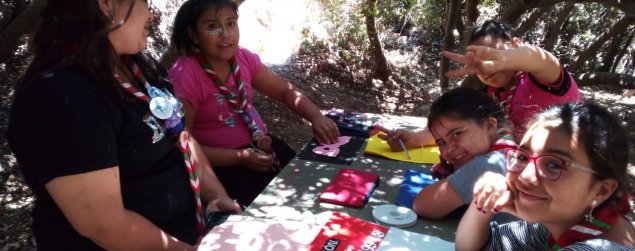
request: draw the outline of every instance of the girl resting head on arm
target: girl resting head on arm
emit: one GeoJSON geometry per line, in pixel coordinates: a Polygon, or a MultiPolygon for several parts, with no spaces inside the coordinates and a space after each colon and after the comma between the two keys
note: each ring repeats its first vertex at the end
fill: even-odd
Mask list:
{"type": "Polygon", "coordinates": [[[596,248],[602,250],[633,250],[635,231],[632,225],[624,216],[630,211],[629,196],[626,182],[629,146],[626,132],[618,120],[602,107],[591,103],[579,104],[565,104],[550,108],[538,114],[529,127],[518,148],[507,149],[506,156],[508,173],[506,178],[499,174],[486,173],[477,183],[474,189],[474,200],[460,223],[456,240],[458,250],[510,250],[530,248],[548,250],[587,250],[596,248]],[[489,224],[493,212],[504,211],[518,216],[522,221],[499,225],[495,223],[489,224]]]}

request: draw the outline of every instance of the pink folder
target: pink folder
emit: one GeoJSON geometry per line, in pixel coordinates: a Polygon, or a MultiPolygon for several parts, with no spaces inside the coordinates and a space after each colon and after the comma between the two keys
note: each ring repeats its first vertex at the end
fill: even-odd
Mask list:
{"type": "Polygon", "coordinates": [[[320,196],[320,201],[346,206],[358,208],[362,208],[367,203],[379,181],[379,176],[376,174],[360,170],[341,168],[335,178],[328,187],[324,190],[320,196]]]}

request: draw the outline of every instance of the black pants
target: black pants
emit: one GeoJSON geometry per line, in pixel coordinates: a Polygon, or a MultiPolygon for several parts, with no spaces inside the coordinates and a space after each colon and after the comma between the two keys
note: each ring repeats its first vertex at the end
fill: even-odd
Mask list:
{"type": "MultiPolygon", "coordinates": [[[[216,175],[227,191],[229,196],[237,200],[239,204],[246,207],[250,205],[253,201],[264,189],[269,183],[280,171],[280,170],[265,172],[261,172],[253,170],[245,166],[236,165],[234,166],[214,167],[213,169],[216,175]]],[[[272,138],[272,148],[280,162],[281,167],[284,167],[296,154],[294,150],[286,143],[280,139],[272,135],[269,136],[272,138]]],[[[243,148],[248,148],[252,146],[246,146],[243,148]]]]}

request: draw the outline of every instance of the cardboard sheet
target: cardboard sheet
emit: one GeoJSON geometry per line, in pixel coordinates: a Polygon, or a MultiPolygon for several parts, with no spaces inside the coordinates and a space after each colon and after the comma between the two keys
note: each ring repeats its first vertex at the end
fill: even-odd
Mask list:
{"type": "Polygon", "coordinates": [[[375,155],[395,160],[407,162],[417,163],[434,164],[439,163],[439,154],[440,154],[438,146],[425,147],[421,148],[412,148],[408,149],[408,153],[412,159],[408,159],[406,155],[403,151],[392,151],[389,146],[387,142],[381,139],[375,134],[368,139],[368,143],[364,151],[365,154],[375,155]]]}

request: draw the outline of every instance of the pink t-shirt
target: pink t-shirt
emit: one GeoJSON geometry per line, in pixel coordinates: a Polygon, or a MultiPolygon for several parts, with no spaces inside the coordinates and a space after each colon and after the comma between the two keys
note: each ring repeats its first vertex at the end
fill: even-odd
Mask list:
{"type": "MultiPolygon", "coordinates": [[[[169,76],[173,83],[176,96],[180,99],[189,101],[196,112],[193,127],[191,132],[200,144],[208,146],[226,148],[237,148],[252,143],[251,133],[243,121],[226,99],[212,80],[208,77],[195,58],[181,55],[169,70],[169,76]]],[[[259,114],[252,105],[253,89],[251,84],[253,76],[257,74],[262,65],[259,56],[243,48],[238,48],[236,52],[236,59],[240,67],[241,76],[247,91],[247,100],[251,117],[262,130],[267,133],[266,127],[259,114]]],[[[236,90],[236,82],[234,77],[231,73],[224,84],[231,90],[236,90]]]]}
{"type": "Polygon", "coordinates": [[[561,68],[561,76],[555,83],[549,84],[542,84],[535,80],[530,74],[523,72],[518,75],[516,88],[511,91],[502,91],[496,88],[488,87],[488,93],[494,97],[499,103],[511,101],[510,110],[508,115],[514,127],[513,135],[516,142],[520,141],[527,129],[527,124],[533,117],[538,112],[550,106],[567,102],[579,102],[583,100],[583,96],[580,92],[576,82],[564,68],[561,68]]]}

